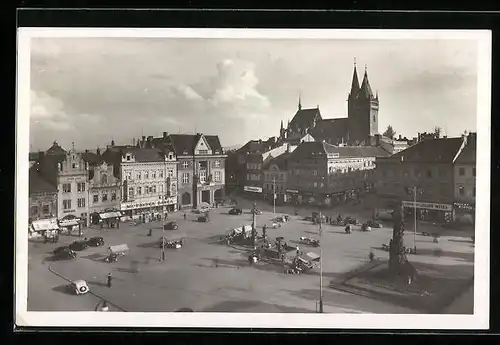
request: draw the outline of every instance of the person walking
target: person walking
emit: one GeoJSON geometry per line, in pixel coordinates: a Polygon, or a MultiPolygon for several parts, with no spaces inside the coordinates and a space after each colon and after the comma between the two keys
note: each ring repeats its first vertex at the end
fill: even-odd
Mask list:
{"type": "Polygon", "coordinates": [[[185,221],[187,216],[185,212],[183,216],[184,218],[185,221]]]}
{"type": "Polygon", "coordinates": [[[300,249],[298,245],[296,247],[296,253],[297,257],[300,256],[300,249]]]}
{"type": "Polygon", "coordinates": [[[263,227],[263,237],[265,240],[266,236],[266,232],[267,228],[265,224],[263,227]]]}
{"type": "Polygon", "coordinates": [[[111,288],[112,284],[112,275],[110,272],[107,277],[107,284],[108,288],[111,288]]]}

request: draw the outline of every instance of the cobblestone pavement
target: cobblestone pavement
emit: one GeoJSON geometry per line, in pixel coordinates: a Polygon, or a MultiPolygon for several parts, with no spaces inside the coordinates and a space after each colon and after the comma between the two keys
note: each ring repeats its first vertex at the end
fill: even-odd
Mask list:
{"type": "MultiPolygon", "coordinates": [[[[187,237],[183,249],[167,249],[167,262],[159,262],[161,251],[157,240],[162,236],[161,222],[136,225],[122,223],[119,229],[86,229],[84,237],[103,236],[106,243],[104,247],[88,249],[80,253],[77,260],[41,263],[49,259],[51,250],[58,246],[71,243],[76,237],[62,236],[59,244],[30,243],[29,295],[28,310],[94,310],[100,299],[92,295],[72,296],[63,292],[60,286],[67,282],[48,271],[48,264],[52,265],[53,270],[70,279],[86,279],[92,291],[127,311],[173,311],[185,307],[198,311],[244,311],[251,307],[252,312],[271,309],[286,312],[300,311],[314,313],[319,296],[320,279],[318,270],[302,275],[284,275],[282,267],[261,263],[249,267],[246,251],[217,243],[219,238],[232,228],[251,224],[252,216],[249,211],[251,201],[241,216],[228,215],[229,208],[223,207],[212,210],[210,223],[196,223],[197,216],[189,211],[184,221],[182,211],[169,215],[169,220],[177,220],[180,230],[164,232],[166,236],[183,234],[187,237]],[[125,243],[130,247],[130,253],[115,264],[103,262],[108,246],[125,243]],[[112,287],[108,289],[106,282],[107,273],[113,273],[112,287]],[[153,227],[153,236],[149,237],[146,232],[153,227]]],[[[353,313],[413,313],[413,311],[393,305],[329,289],[329,282],[367,261],[370,249],[379,257],[386,257],[387,253],[379,249],[383,243],[388,243],[392,230],[388,228],[375,229],[371,232],[354,231],[351,235],[344,234],[342,227],[324,225],[322,234],[324,303],[324,312],[353,313]]],[[[458,260],[472,263],[473,245],[463,238],[442,238],[439,244],[432,243],[432,238],[417,235],[417,246],[430,252],[439,247],[445,255],[438,257],[432,254],[415,256],[419,260],[451,265],[458,260]],[[448,255],[449,251],[469,254],[461,258],[448,255]]],[[[301,209],[300,216],[293,216],[293,210],[276,209],[278,214],[287,213],[291,215],[291,221],[276,229],[269,228],[274,216],[271,210],[262,206],[265,214],[257,216],[257,224],[260,234],[262,225],[268,224],[268,237],[284,236],[290,245],[296,245],[300,236],[318,237],[318,226],[301,219],[310,211],[301,209]]],[[[311,251],[319,254],[319,249],[298,244],[303,252],[311,251]]]]}

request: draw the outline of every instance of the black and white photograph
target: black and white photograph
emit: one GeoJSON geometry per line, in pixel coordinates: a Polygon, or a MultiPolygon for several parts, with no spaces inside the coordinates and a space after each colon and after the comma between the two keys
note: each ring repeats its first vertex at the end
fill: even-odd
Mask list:
{"type": "Polygon", "coordinates": [[[18,33],[15,285],[16,324],[25,326],[330,328],[481,329],[488,328],[489,298],[491,33],[487,31],[375,30],[157,29],[49,29],[21,28],[18,33]]]}

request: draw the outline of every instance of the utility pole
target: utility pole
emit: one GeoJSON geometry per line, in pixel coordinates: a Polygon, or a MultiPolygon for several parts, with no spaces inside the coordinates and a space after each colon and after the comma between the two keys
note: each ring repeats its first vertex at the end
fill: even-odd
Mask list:
{"type": "Polygon", "coordinates": [[[276,198],[276,187],[275,180],[276,180],[274,176],[273,178],[273,215],[275,215],[276,198]]]}
{"type": "Polygon", "coordinates": [[[319,309],[319,313],[323,313],[323,269],[322,264],[323,260],[322,253],[322,215],[320,210],[319,217],[319,226],[320,246],[320,292],[319,309]]]}
{"type": "Polygon", "coordinates": [[[413,187],[414,197],[414,232],[413,236],[414,248],[414,252],[416,255],[416,237],[417,219],[417,212],[416,203],[417,187],[415,186],[413,187]]]}
{"type": "Polygon", "coordinates": [[[168,188],[166,181],[167,180],[166,161],[166,157],[164,157],[164,172],[163,176],[164,180],[163,182],[164,186],[163,191],[160,197],[160,198],[162,205],[161,210],[162,208],[162,239],[161,256],[161,260],[163,263],[166,259],[165,254],[165,202],[166,188],[168,188]]]}

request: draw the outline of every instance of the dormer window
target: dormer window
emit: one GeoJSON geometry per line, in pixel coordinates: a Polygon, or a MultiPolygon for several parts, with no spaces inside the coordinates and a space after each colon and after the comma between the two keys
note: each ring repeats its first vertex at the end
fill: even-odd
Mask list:
{"type": "Polygon", "coordinates": [[[174,154],[170,153],[169,152],[168,159],[172,160],[173,159],[173,155],[174,154]]]}
{"type": "Polygon", "coordinates": [[[129,154],[126,155],[126,160],[129,161],[130,161],[131,158],[129,154]]]}

